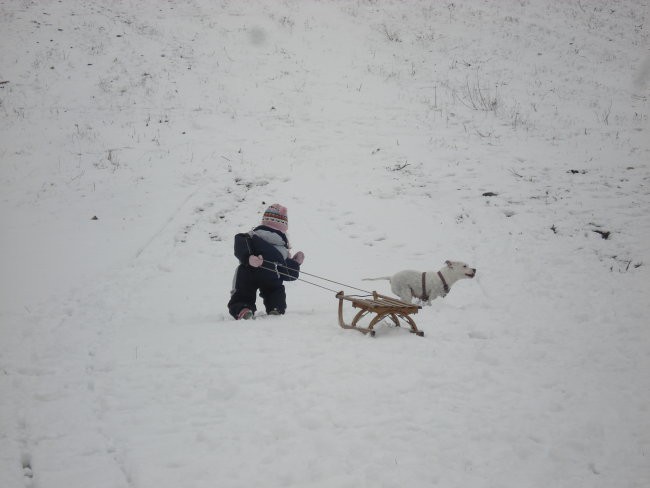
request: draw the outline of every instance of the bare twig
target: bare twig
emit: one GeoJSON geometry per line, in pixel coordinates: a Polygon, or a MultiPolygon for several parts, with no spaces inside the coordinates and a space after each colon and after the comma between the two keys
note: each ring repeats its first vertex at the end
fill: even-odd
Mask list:
{"type": "Polygon", "coordinates": [[[479,74],[477,69],[476,76],[476,81],[474,85],[470,87],[469,78],[468,76],[466,79],[464,98],[459,98],[460,101],[467,107],[474,110],[489,112],[496,112],[498,105],[498,94],[495,89],[495,96],[492,96],[488,93],[486,94],[480,83],[479,74]]]}
{"type": "Polygon", "coordinates": [[[387,168],[390,171],[397,172],[395,171],[400,171],[404,169],[410,165],[410,163],[408,163],[407,161],[403,163],[402,164],[398,163],[392,166],[387,168]]]}

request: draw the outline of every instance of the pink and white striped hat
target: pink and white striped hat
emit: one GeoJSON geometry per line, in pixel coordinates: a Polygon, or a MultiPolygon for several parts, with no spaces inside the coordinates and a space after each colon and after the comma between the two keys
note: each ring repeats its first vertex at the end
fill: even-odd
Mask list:
{"type": "Polygon", "coordinates": [[[284,233],[288,232],[288,223],[287,208],[278,204],[273,204],[267,208],[263,215],[261,224],[284,233]]]}

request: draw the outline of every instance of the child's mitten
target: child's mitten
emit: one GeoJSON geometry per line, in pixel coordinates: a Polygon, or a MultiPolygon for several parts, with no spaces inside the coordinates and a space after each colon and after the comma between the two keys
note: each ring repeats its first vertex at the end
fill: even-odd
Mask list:
{"type": "Polygon", "coordinates": [[[259,267],[263,264],[264,260],[262,256],[262,255],[257,256],[253,255],[251,255],[248,260],[250,266],[255,267],[259,267]]]}
{"type": "Polygon", "coordinates": [[[292,259],[296,261],[299,265],[302,265],[303,262],[305,257],[304,253],[301,250],[294,255],[292,259]]]}

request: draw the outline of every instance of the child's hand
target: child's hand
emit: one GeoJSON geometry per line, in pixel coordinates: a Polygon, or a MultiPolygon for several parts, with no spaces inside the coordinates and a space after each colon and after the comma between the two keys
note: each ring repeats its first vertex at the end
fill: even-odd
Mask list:
{"type": "Polygon", "coordinates": [[[251,255],[248,261],[250,266],[255,267],[259,267],[263,264],[264,260],[262,255],[257,256],[253,255],[251,255]]]}
{"type": "Polygon", "coordinates": [[[301,250],[294,255],[292,259],[296,261],[299,265],[302,265],[303,262],[305,257],[304,253],[301,250]]]}

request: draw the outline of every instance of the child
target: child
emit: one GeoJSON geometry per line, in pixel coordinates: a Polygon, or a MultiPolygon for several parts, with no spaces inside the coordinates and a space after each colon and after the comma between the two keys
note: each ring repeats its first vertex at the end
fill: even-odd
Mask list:
{"type": "Polygon", "coordinates": [[[298,279],[300,267],[304,259],[304,254],[300,251],[291,258],[289,243],[286,235],[288,228],[287,208],[275,203],[268,207],[264,214],[260,225],[247,233],[240,233],[235,236],[234,253],[241,263],[236,270],[228,308],[230,313],[236,320],[253,318],[256,308],[256,296],[258,288],[268,315],[283,315],[286,309],[286,295],[283,282],[298,279]]]}

